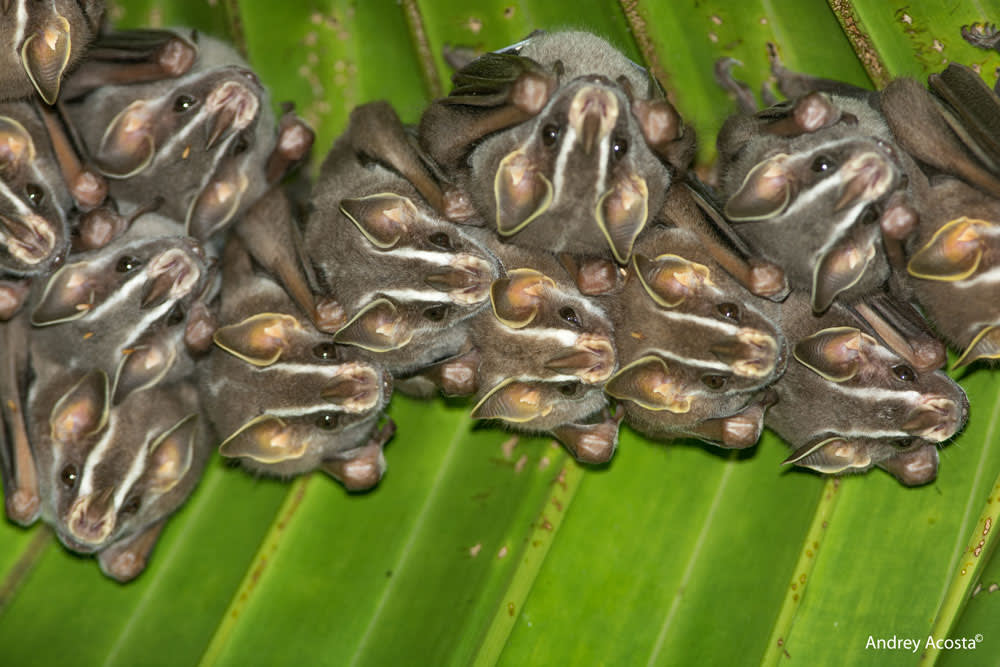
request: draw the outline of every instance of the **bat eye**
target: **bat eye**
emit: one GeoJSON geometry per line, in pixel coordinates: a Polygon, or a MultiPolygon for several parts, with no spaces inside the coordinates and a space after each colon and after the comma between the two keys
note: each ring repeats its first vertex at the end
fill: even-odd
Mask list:
{"type": "Polygon", "coordinates": [[[628,148],[628,142],[623,138],[616,138],[612,144],[612,155],[617,160],[623,158],[627,152],[628,148]]]}
{"type": "Polygon", "coordinates": [[[249,143],[244,135],[240,134],[235,141],[231,149],[231,155],[238,156],[246,152],[249,147],[249,143]]]}
{"type": "Polygon", "coordinates": [[[333,430],[339,425],[339,414],[332,412],[324,412],[317,417],[314,424],[319,428],[326,430],[333,430]]]}
{"type": "Polygon", "coordinates": [[[701,379],[704,385],[713,390],[721,390],[727,383],[728,378],[724,375],[712,374],[704,374],[701,379]]]}
{"type": "Polygon", "coordinates": [[[912,382],[916,379],[916,375],[912,368],[904,364],[900,364],[892,368],[892,371],[899,380],[907,382],[912,382]]]}
{"type": "Polygon", "coordinates": [[[429,242],[433,245],[439,248],[450,251],[454,249],[451,239],[446,233],[442,232],[432,234],[428,238],[429,242]]]}
{"type": "Polygon", "coordinates": [[[837,163],[830,157],[826,155],[820,155],[815,158],[811,166],[812,171],[819,173],[833,173],[837,168],[837,163]]]}
{"type": "Polygon", "coordinates": [[[324,342],[313,347],[313,354],[316,358],[327,361],[332,361],[338,358],[337,348],[335,344],[331,342],[324,342]]]}
{"type": "Polygon", "coordinates": [[[38,185],[33,183],[30,183],[25,186],[25,194],[32,207],[37,208],[41,205],[45,198],[44,190],[38,185]]]}
{"type": "Polygon", "coordinates": [[[872,224],[878,221],[879,215],[874,206],[870,205],[863,210],[859,217],[860,223],[866,225],[872,224]]]}
{"type": "Polygon", "coordinates": [[[561,395],[568,397],[574,397],[579,395],[583,387],[581,383],[577,382],[566,382],[558,385],[557,389],[561,395]]]}
{"type": "Polygon", "coordinates": [[[717,306],[718,312],[726,319],[738,323],[740,320],[740,308],[737,304],[730,302],[725,302],[717,306]]]}
{"type": "Polygon", "coordinates": [[[137,268],[142,265],[142,261],[134,256],[124,256],[118,259],[116,266],[116,271],[120,273],[128,273],[133,271],[137,268]]]}
{"type": "Polygon", "coordinates": [[[552,146],[558,139],[560,132],[559,126],[554,124],[546,124],[542,129],[542,133],[541,135],[543,144],[547,146],[552,146]]]}
{"type": "Polygon", "coordinates": [[[72,464],[68,464],[60,471],[60,479],[64,486],[69,489],[73,489],[78,481],[78,470],[76,466],[72,464]]]}
{"type": "Polygon", "coordinates": [[[577,313],[573,308],[567,306],[560,309],[558,313],[558,316],[576,328],[582,328],[582,324],[577,313]]]}
{"type": "Polygon", "coordinates": [[[182,94],[177,97],[174,102],[173,109],[174,113],[183,113],[187,111],[196,104],[196,100],[191,96],[182,94]]]}
{"type": "Polygon", "coordinates": [[[168,326],[174,326],[184,321],[185,317],[184,309],[179,304],[175,304],[168,313],[166,321],[168,326]]]}
{"type": "Polygon", "coordinates": [[[141,498],[138,496],[132,496],[124,504],[120,511],[121,514],[127,516],[137,513],[141,505],[141,498]]]}
{"type": "Polygon", "coordinates": [[[448,310],[448,306],[444,305],[437,305],[425,309],[422,314],[425,319],[436,322],[443,320],[447,314],[448,310]]]}

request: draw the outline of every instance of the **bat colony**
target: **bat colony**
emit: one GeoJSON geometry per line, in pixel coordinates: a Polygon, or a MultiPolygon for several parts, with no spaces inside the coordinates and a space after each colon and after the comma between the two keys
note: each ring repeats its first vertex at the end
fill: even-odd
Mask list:
{"type": "MultiPolygon", "coordinates": [[[[945,342],[960,352],[956,366],[1000,357],[1000,97],[967,67],[951,65],[924,85],[900,79],[877,93],[787,71],[772,50],[773,73],[786,100],[760,110],[723,59],[715,76],[741,103],[718,135],[718,187],[701,184],[690,171],[695,139],[654,78],[597,36],[580,32],[541,33],[460,66],[450,95],[429,105],[417,127],[404,126],[388,103],[357,107],[307,197],[279,184],[309,154],[314,134],[291,110],[276,120],[265,87],[230,47],[190,31],[104,31],[99,0],[2,0],[0,42],[0,448],[7,516],[25,526],[42,517],[70,550],[95,555],[106,575],[125,582],[142,572],[164,523],[194,489],[214,447],[254,472],[285,477],[322,469],[352,491],[372,488],[386,470],[383,448],[396,429],[385,413],[391,394],[468,396],[472,417],[556,438],[581,462],[602,463],[613,457],[621,421],[655,439],[693,438],[725,448],[753,447],[766,425],[794,450],[786,462],[829,474],[858,473],[879,466],[907,485],[927,484],[938,472],[937,448],[963,428],[970,408],[962,389],[945,374],[945,342]]],[[[965,37],[988,49],[998,40],[993,29],[977,25],[965,37]]]]}

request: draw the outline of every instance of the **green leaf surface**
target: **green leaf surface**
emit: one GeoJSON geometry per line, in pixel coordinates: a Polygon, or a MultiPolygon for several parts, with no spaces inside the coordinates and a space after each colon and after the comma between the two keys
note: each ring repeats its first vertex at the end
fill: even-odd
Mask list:
{"type": "MultiPolygon", "coordinates": [[[[986,637],[975,651],[928,651],[925,660],[965,664],[996,662],[1000,621],[1000,564],[991,556],[1000,500],[1000,388],[996,369],[977,368],[959,378],[970,396],[972,418],[964,434],[942,450],[938,482],[907,490],[881,471],[836,481],[779,466],[788,449],[770,434],[749,452],[726,452],[691,443],[652,443],[626,430],[612,464],[595,469],[579,466],[550,442],[475,426],[465,405],[394,398],[391,413],[400,428],[386,451],[390,471],[375,491],[351,495],[322,474],[290,482],[258,479],[214,459],[193,498],[167,526],[146,572],[134,583],[121,586],[102,576],[94,560],[69,554],[45,529],[0,525],[0,634],[5,664],[482,664],[917,664],[922,652],[867,649],[868,638],[986,637]]],[[[765,43],[774,42],[788,67],[869,87],[901,74],[924,79],[948,58],[979,65],[992,85],[999,58],[962,44],[957,29],[973,21],[1000,21],[1000,8],[981,2],[797,2],[790,0],[727,2],[634,0],[592,2],[396,0],[226,0],[118,0],[110,14],[122,26],[189,24],[240,43],[277,103],[290,99],[318,131],[316,157],[320,159],[344,126],[354,104],[389,98],[405,121],[416,122],[426,101],[446,91],[450,74],[442,56],[445,44],[489,51],[516,42],[535,28],[582,27],[597,31],[655,71],[700,139],[699,167],[708,174],[716,130],[735,106],[712,80],[715,60],[728,55],[744,63],[734,73],[757,90],[769,77],[765,43]]]]}

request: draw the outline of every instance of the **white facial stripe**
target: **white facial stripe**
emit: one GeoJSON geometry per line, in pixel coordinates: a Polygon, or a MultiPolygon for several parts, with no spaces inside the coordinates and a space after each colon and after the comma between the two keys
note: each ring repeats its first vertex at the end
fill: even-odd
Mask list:
{"type": "Polygon", "coordinates": [[[400,303],[420,302],[421,303],[444,303],[450,301],[445,293],[431,288],[425,290],[409,288],[390,288],[388,289],[379,289],[377,293],[389,298],[400,303]]]}
{"type": "Polygon", "coordinates": [[[962,289],[979,286],[983,284],[991,284],[1000,282],[1000,265],[991,268],[985,271],[977,273],[967,279],[952,283],[958,288],[962,289]]]}
{"type": "Polygon", "coordinates": [[[335,412],[343,414],[350,414],[349,412],[339,408],[336,404],[325,402],[315,404],[266,410],[265,414],[280,418],[291,418],[300,417],[312,414],[335,412]]]}
{"type": "Polygon", "coordinates": [[[662,357],[669,360],[674,361],[686,366],[719,371],[726,373],[731,373],[733,368],[723,362],[684,357],[664,348],[647,348],[637,357],[654,356],[662,357]]]}
{"type": "Polygon", "coordinates": [[[122,507],[133,486],[145,471],[149,455],[149,446],[151,441],[151,437],[148,433],[138,453],[133,461],[126,474],[122,479],[114,495],[114,507],[116,512],[122,507]]]}
{"type": "Polygon", "coordinates": [[[609,132],[601,141],[599,145],[598,163],[599,167],[598,175],[595,183],[594,202],[599,201],[604,194],[606,189],[607,170],[611,139],[613,132],[609,132]]]}
{"type": "Polygon", "coordinates": [[[552,340],[565,347],[573,347],[580,336],[575,332],[567,329],[538,327],[538,328],[527,327],[522,329],[513,330],[515,333],[537,338],[552,340]]]}
{"type": "Polygon", "coordinates": [[[558,203],[560,199],[565,177],[564,173],[569,154],[572,150],[576,142],[576,130],[571,126],[566,126],[555,165],[553,181],[553,204],[558,203]]]}
{"type": "Polygon", "coordinates": [[[27,0],[19,0],[17,6],[16,25],[14,33],[15,36],[12,44],[15,60],[19,62],[20,56],[20,52],[24,38],[27,20],[27,0]]]}
{"type": "Polygon", "coordinates": [[[687,313],[677,312],[666,309],[658,309],[658,316],[680,323],[684,323],[707,328],[720,332],[726,336],[734,337],[738,335],[743,328],[738,325],[730,322],[722,321],[713,318],[687,313]]]}
{"type": "Polygon", "coordinates": [[[104,459],[106,452],[110,449],[117,426],[116,412],[112,411],[109,416],[105,432],[94,446],[84,462],[83,469],[80,473],[80,481],[76,497],[82,497],[94,493],[94,471],[98,463],[104,459]]]}
{"type": "Polygon", "coordinates": [[[828,382],[825,386],[834,391],[849,396],[854,399],[870,402],[891,401],[898,401],[910,405],[917,405],[925,395],[915,390],[898,390],[876,387],[856,387],[848,386],[843,383],[828,382]]]}
{"type": "Polygon", "coordinates": [[[410,259],[435,266],[449,266],[457,254],[445,251],[431,251],[405,247],[392,250],[386,253],[399,258],[406,259],[410,259]]]}
{"type": "Polygon", "coordinates": [[[5,182],[0,181],[0,194],[14,205],[17,211],[20,216],[28,216],[32,211],[14,191],[9,188],[5,182]]]}
{"type": "Polygon", "coordinates": [[[325,378],[335,378],[343,374],[345,364],[314,364],[283,362],[279,362],[266,367],[257,368],[258,373],[275,373],[284,372],[296,375],[317,376],[325,378]]]}
{"type": "MultiPolygon", "coordinates": [[[[171,155],[176,144],[183,142],[188,143],[187,137],[193,132],[195,128],[202,127],[209,114],[203,106],[198,109],[194,118],[193,118],[156,149],[156,160],[158,161],[164,156],[170,156],[171,161],[176,160],[176,157],[171,155]]],[[[173,98],[173,92],[164,103],[164,106],[169,105],[173,98]]]]}
{"type": "MultiPolygon", "coordinates": [[[[135,333],[123,344],[123,348],[130,348],[136,345],[138,341],[145,333],[150,325],[169,311],[175,303],[169,300],[153,309],[141,311],[142,317],[129,329],[135,333]]],[[[180,327],[175,328],[180,330],[180,327]]]]}

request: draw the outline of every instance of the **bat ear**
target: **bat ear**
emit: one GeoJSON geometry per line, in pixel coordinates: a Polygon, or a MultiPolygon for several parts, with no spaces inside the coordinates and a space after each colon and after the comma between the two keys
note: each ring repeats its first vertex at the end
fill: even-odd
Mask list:
{"type": "Polygon", "coordinates": [[[21,123],[14,119],[6,116],[0,116],[0,175],[6,180],[12,180],[25,164],[30,164],[35,160],[36,154],[35,146],[30,134],[21,123]]]}
{"type": "Polygon", "coordinates": [[[962,354],[954,363],[953,368],[960,368],[980,359],[1000,359],[1000,326],[990,325],[981,330],[962,354]]]}
{"type": "Polygon", "coordinates": [[[677,414],[683,414],[690,411],[692,404],[692,398],[682,393],[683,388],[671,376],[667,363],[659,357],[647,356],[628,364],[609,379],[605,387],[605,393],[616,399],[632,401],[644,409],[654,411],[667,411],[677,414]]]}
{"type": "Polygon", "coordinates": [[[764,220],[781,214],[790,202],[792,193],[791,175],[785,162],[790,158],[787,154],[778,154],[754,167],[747,175],[738,191],[730,197],[724,208],[725,216],[734,222],[748,222],[764,220]]]}
{"type": "Polygon", "coordinates": [[[358,347],[374,352],[386,352],[404,347],[412,338],[412,332],[405,315],[394,302],[384,297],[372,302],[351,319],[346,325],[336,332],[334,338],[335,342],[358,347]]]}
{"type": "Polygon", "coordinates": [[[230,458],[245,457],[264,464],[278,463],[300,458],[306,453],[306,440],[295,437],[292,427],[279,418],[268,415],[261,415],[244,424],[241,428],[227,438],[219,447],[220,455],[230,458]]]}
{"type": "Polygon", "coordinates": [[[77,262],[63,267],[50,277],[46,284],[40,301],[32,312],[31,321],[34,326],[46,326],[71,321],[84,316],[95,304],[96,281],[93,274],[93,267],[85,262],[77,262]]]}
{"type": "Polygon", "coordinates": [[[706,266],[672,254],[663,254],[651,260],[642,255],[636,255],[633,259],[634,271],[644,289],[654,301],[662,307],[673,308],[678,306],[705,286],[711,286],[710,269],[706,266]]]}
{"type": "Polygon", "coordinates": [[[53,105],[58,98],[62,77],[65,72],[71,52],[71,34],[70,25],[66,18],[56,12],[49,21],[24,41],[20,54],[23,66],[36,89],[47,104],[53,105]]]}
{"type": "Polygon", "coordinates": [[[812,299],[812,310],[817,313],[822,313],[829,307],[837,295],[853,286],[860,281],[876,253],[874,241],[860,248],[852,239],[848,238],[836,245],[816,263],[813,274],[812,299]]]}
{"type": "Polygon", "coordinates": [[[550,207],[553,197],[553,186],[546,176],[539,171],[537,166],[520,150],[515,150],[500,161],[495,177],[494,190],[497,208],[496,220],[498,233],[502,236],[509,236],[518,232],[542,214],[550,207]]]}
{"type": "Polygon", "coordinates": [[[95,164],[102,174],[115,178],[128,178],[145,170],[152,163],[156,150],[156,140],[154,132],[155,116],[156,109],[150,101],[137,99],[116,115],[107,128],[93,157],[95,164]]]}
{"type": "Polygon", "coordinates": [[[963,216],[946,224],[937,230],[931,239],[914,253],[907,265],[907,272],[917,278],[928,280],[951,282],[964,280],[976,272],[979,267],[984,251],[985,242],[984,238],[994,225],[987,221],[967,218],[963,216]]]}
{"type": "Polygon", "coordinates": [[[379,249],[387,249],[393,247],[415,222],[418,213],[416,207],[409,198],[390,193],[382,193],[356,199],[345,199],[340,201],[340,211],[350,219],[367,239],[379,249]]]}
{"type": "Polygon", "coordinates": [[[87,374],[59,399],[53,408],[50,418],[51,436],[54,443],[76,442],[101,430],[108,420],[109,408],[109,385],[107,376],[103,371],[95,370],[87,374]]]}
{"type": "Polygon", "coordinates": [[[151,459],[150,463],[151,489],[159,495],[171,490],[188,472],[192,464],[194,456],[194,442],[198,431],[197,427],[198,415],[192,414],[183,419],[173,426],[165,433],[151,443],[150,447],[151,459]]]}
{"type": "Polygon", "coordinates": [[[867,470],[873,463],[870,455],[860,443],[854,442],[838,437],[832,437],[813,443],[805,445],[795,450],[782,464],[793,464],[811,469],[824,474],[834,474],[853,469],[858,470],[867,470]]]}
{"type": "Polygon", "coordinates": [[[495,386],[473,407],[471,414],[472,419],[498,419],[514,423],[525,423],[546,416],[551,412],[553,406],[545,404],[542,388],[536,383],[525,382],[509,379],[495,386]]]}
{"type": "Polygon", "coordinates": [[[811,370],[830,381],[838,383],[848,381],[856,375],[862,363],[862,350],[866,337],[860,330],[850,327],[834,327],[819,331],[799,341],[794,348],[794,355],[797,360],[811,370]]]}
{"type": "Polygon", "coordinates": [[[599,200],[595,214],[597,223],[608,242],[617,261],[623,264],[628,262],[635,240],[644,228],[648,218],[648,190],[645,180],[634,175],[616,181],[613,188],[599,200]]]}
{"type": "Polygon", "coordinates": [[[238,210],[244,195],[249,187],[249,181],[245,173],[240,170],[237,162],[229,161],[219,172],[212,177],[192,202],[186,215],[185,226],[186,234],[202,241],[206,240],[223,227],[231,220],[238,210]]]}
{"type": "Polygon", "coordinates": [[[499,321],[510,328],[519,329],[531,323],[537,315],[544,290],[548,288],[554,288],[556,284],[553,279],[533,269],[521,268],[509,271],[507,277],[495,280],[491,286],[490,295],[494,314],[499,321]]]}
{"type": "Polygon", "coordinates": [[[176,351],[173,346],[169,345],[160,337],[156,337],[150,343],[123,350],[123,357],[117,369],[112,390],[112,405],[118,405],[130,393],[153,386],[166,375],[176,360],[176,351]]]}
{"type": "Polygon", "coordinates": [[[277,313],[262,313],[250,317],[236,324],[219,328],[212,337],[216,345],[237,357],[257,366],[268,366],[278,361],[283,351],[287,349],[291,335],[301,327],[298,321],[290,315],[277,313]]]}

